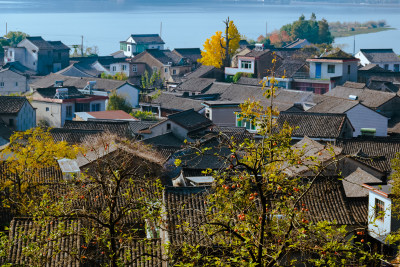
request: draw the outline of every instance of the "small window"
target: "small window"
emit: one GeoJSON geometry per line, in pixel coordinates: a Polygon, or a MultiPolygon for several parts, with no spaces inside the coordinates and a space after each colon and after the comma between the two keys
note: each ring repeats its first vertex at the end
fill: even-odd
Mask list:
{"type": "Polygon", "coordinates": [[[0,87],[4,87],[4,82],[0,82],[0,87]]]}
{"type": "Polygon", "coordinates": [[[51,109],[49,107],[46,107],[46,112],[47,112],[51,109]]]}
{"type": "Polygon", "coordinates": [[[9,126],[13,127],[14,125],[14,119],[9,119],[9,126]]]}
{"type": "Polygon", "coordinates": [[[116,71],[116,66],[113,66],[112,69],[112,71],[116,71]]]}
{"type": "Polygon", "coordinates": [[[11,58],[12,56],[13,58],[13,52],[11,51],[9,53],[11,58]]]}
{"type": "Polygon", "coordinates": [[[173,75],[176,75],[176,70],[174,68],[173,73],[173,75]]]}
{"type": "Polygon", "coordinates": [[[328,73],[335,73],[335,65],[328,65],[328,73]]]}
{"type": "Polygon", "coordinates": [[[124,70],[126,70],[126,65],[122,65],[122,70],[126,71],[124,70]]]}
{"type": "Polygon", "coordinates": [[[66,116],[68,117],[72,117],[72,106],[67,106],[66,109],[66,116]]]}
{"type": "Polygon", "coordinates": [[[168,71],[168,68],[164,68],[165,73],[169,72],[168,71]]]}
{"type": "Polygon", "coordinates": [[[347,74],[350,74],[351,72],[351,67],[352,66],[348,65],[347,72],[347,74]]]}
{"type": "Polygon", "coordinates": [[[384,211],[385,207],[384,202],[376,198],[375,201],[375,219],[379,220],[383,222],[384,220],[384,211]]]}
{"type": "Polygon", "coordinates": [[[16,81],[15,86],[18,86],[18,82],[17,83],[16,81]]]}
{"type": "Polygon", "coordinates": [[[252,62],[250,61],[241,61],[241,68],[244,69],[251,69],[252,67],[252,62]]]}
{"type": "Polygon", "coordinates": [[[171,124],[169,123],[167,123],[167,131],[170,131],[171,129],[171,124]]]}
{"type": "Polygon", "coordinates": [[[132,65],[132,72],[137,72],[137,65],[132,65]]]}
{"type": "Polygon", "coordinates": [[[389,64],[384,64],[384,68],[385,70],[389,70],[389,64]]]}
{"type": "Polygon", "coordinates": [[[92,106],[92,110],[90,111],[100,111],[100,103],[98,103],[90,105],[92,106]]]}
{"type": "Polygon", "coordinates": [[[36,62],[33,62],[34,67],[36,64],[36,62]]]}
{"type": "Polygon", "coordinates": [[[130,52],[131,46],[128,45],[127,48],[128,48],[128,52],[130,52]]]}
{"type": "Polygon", "coordinates": [[[395,72],[399,72],[400,70],[400,64],[394,64],[394,70],[395,72]]]}

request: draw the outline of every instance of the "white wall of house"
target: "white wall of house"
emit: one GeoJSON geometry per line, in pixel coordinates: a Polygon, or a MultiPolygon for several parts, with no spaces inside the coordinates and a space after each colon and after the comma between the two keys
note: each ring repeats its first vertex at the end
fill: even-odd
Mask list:
{"type": "Polygon", "coordinates": [[[369,235],[383,242],[386,237],[391,231],[391,200],[375,192],[370,190],[369,193],[368,216],[368,227],[369,235]],[[376,199],[381,200],[384,204],[384,209],[385,215],[384,213],[383,219],[377,219],[375,213],[376,199]]]}
{"type": "Polygon", "coordinates": [[[154,137],[168,133],[172,132],[178,137],[182,139],[187,139],[187,135],[188,131],[179,125],[169,120],[163,121],[165,122],[160,123],[152,128],[151,129],[151,133],[149,134],[143,134],[144,138],[145,139],[154,137]],[[170,126],[167,125],[169,124],[170,126]]]}
{"type": "Polygon", "coordinates": [[[62,116],[61,118],[62,110],[61,103],[48,102],[42,101],[33,100],[31,103],[34,108],[36,108],[36,121],[37,125],[40,121],[45,121],[50,125],[48,126],[57,127],[62,127],[62,116]]]}
{"type": "Polygon", "coordinates": [[[125,73],[129,78],[130,74],[130,68],[129,63],[125,62],[116,63],[110,64],[110,71],[109,71],[111,75],[115,75],[117,73],[125,73]]]}
{"type": "Polygon", "coordinates": [[[343,72],[343,63],[337,63],[319,62],[310,62],[310,78],[316,78],[316,63],[321,63],[321,79],[330,79],[330,78],[342,76],[343,72]],[[335,66],[334,68],[334,72],[330,73],[328,71],[328,65],[335,66]]]}
{"type": "Polygon", "coordinates": [[[18,131],[25,131],[32,128],[36,127],[36,111],[27,100],[25,103],[18,114],[17,119],[16,125],[18,131]]]}
{"type": "Polygon", "coordinates": [[[127,100],[132,106],[133,107],[137,107],[139,106],[140,90],[132,85],[127,83],[117,89],[117,95],[124,96],[127,100]]]}
{"type": "Polygon", "coordinates": [[[205,115],[211,120],[212,120],[215,125],[229,127],[235,127],[236,125],[236,116],[235,112],[237,112],[241,109],[238,107],[233,107],[229,106],[225,107],[210,107],[206,106],[205,111],[205,115]]]}
{"type": "Polygon", "coordinates": [[[254,59],[240,58],[239,56],[238,60],[238,64],[237,68],[226,67],[225,70],[225,75],[234,75],[239,72],[245,73],[249,73],[254,74],[255,70],[255,61],[254,59]]]}
{"type": "Polygon", "coordinates": [[[23,65],[33,70],[38,71],[38,55],[39,49],[29,41],[27,39],[23,39],[18,45],[18,47],[24,47],[25,49],[25,59],[23,65]]]}
{"type": "Polygon", "coordinates": [[[347,115],[355,130],[352,136],[356,137],[361,134],[361,128],[376,128],[376,136],[387,136],[388,118],[376,112],[371,109],[360,104],[359,104],[354,107],[346,112],[347,115]]]}
{"type": "Polygon", "coordinates": [[[4,63],[19,61],[20,63],[24,65],[25,63],[25,52],[26,54],[25,48],[17,47],[10,47],[5,49],[4,58],[4,63]]]}
{"type": "Polygon", "coordinates": [[[360,64],[363,66],[370,64],[376,64],[380,66],[378,67],[392,71],[400,71],[400,60],[395,62],[388,61],[388,62],[370,62],[360,50],[355,56],[356,58],[360,59],[360,64]],[[397,66],[397,67],[394,66],[398,65],[397,66]]]}
{"type": "Polygon", "coordinates": [[[0,95],[4,95],[15,94],[15,93],[20,94],[24,93],[29,90],[27,79],[24,75],[22,75],[10,70],[2,70],[4,71],[0,71],[0,95]]]}

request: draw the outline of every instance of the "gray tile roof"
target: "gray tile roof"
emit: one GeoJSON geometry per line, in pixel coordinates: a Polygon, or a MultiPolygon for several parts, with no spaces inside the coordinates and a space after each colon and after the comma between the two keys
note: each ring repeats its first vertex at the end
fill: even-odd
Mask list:
{"type": "Polygon", "coordinates": [[[281,77],[286,76],[284,77],[292,78],[298,71],[302,70],[303,67],[306,67],[308,70],[308,67],[305,61],[303,60],[296,60],[290,59],[286,59],[282,61],[280,65],[276,70],[275,75],[277,77],[281,77]]]}
{"type": "Polygon", "coordinates": [[[78,129],[58,128],[51,128],[50,132],[55,142],[65,141],[71,144],[78,144],[82,143],[86,141],[88,137],[91,137],[99,135],[104,131],[100,130],[88,130],[78,129]]]}
{"type": "Polygon", "coordinates": [[[237,82],[237,84],[248,85],[256,86],[260,86],[261,88],[262,84],[262,81],[264,80],[256,78],[240,77],[240,78],[237,82]]]}
{"type": "Polygon", "coordinates": [[[0,70],[0,72],[8,70],[10,70],[22,75],[29,75],[31,76],[36,74],[36,72],[35,71],[28,68],[23,65],[18,61],[14,61],[16,62],[9,62],[2,66],[0,70]]]}
{"type": "Polygon", "coordinates": [[[163,40],[161,38],[159,34],[131,34],[131,36],[134,40],[136,44],[165,44],[163,40]]]}
{"type": "Polygon", "coordinates": [[[400,63],[400,58],[394,53],[393,49],[360,49],[361,53],[372,63],[379,63],[392,62],[396,62],[400,63]]]}
{"type": "Polygon", "coordinates": [[[35,37],[31,36],[30,37],[26,37],[27,41],[28,40],[35,45],[39,49],[46,49],[50,50],[54,49],[52,45],[48,42],[43,39],[42,37],[38,36],[35,37]]]}
{"type": "Polygon", "coordinates": [[[365,89],[358,89],[341,86],[337,86],[332,90],[326,93],[325,96],[331,96],[339,98],[346,99],[346,101],[349,101],[349,95],[354,95],[358,97],[358,101],[364,105],[373,109],[375,109],[379,107],[390,100],[397,96],[395,93],[385,92],[375,90],[365,89]]]}
{"type": "Polygon", "coordinates": [[[37,80],[29,86],[35,89],[38,88],[43,88],[50,87],[54,86],[55,81],[63,81],[63,86],[73,86],[77,88],[82,89],[86,86],[88,81],[96,81],[96,85],[95,85],[94,89],[98,90],[111,91],[116,89],[120,87],[126,83],[126,81],[121,81],[106,79],[97,78],[89,77],[72,77],[66,76],[59,74],[52,73],[42,78],[37,80]]]}
{"type": "Polygon", "coordinates": [[[311,138],[337,138],[341,137],[342,132],[345,125],[346,120],[348,121],[346,114],[338,114],[316,113],[300,112],[296,113],[292,112],[281,112],[277,120],[278,128],[282,128],[284,123],[288,123],[291,127],[295,127],[291,135],[297,137],[302,137],[307,136],[311,138]]]}
{"type": "Polygon", "coordinates": [[[67,98],[69,99],[76,98],[84,98],[85,96],[75,87],[70,87],[65,86],[61,87],[53,87],[41,88],[37,88],[36,91],[41,96],[45,98],[55,99],[56,91],[58,89],[64,88],[68,89],[68,94],[67,98]]]}
{"type": "Polygon", "coordinates": [[[177,91],[190,92],[199,93],[203,93],[208,90],[211,86],[216,80],[217,79],[201,78],[192,78],[185,81],[178,86],[175,90],[177,91]]]}
{"type": "Polygon", "coordinates": [[[101,72],[94,68],[89,65],[85,65],[77,63],[74,63],[69,66],[61,70],[56,73],[61,75],[75,77],[99,77],[101,74],[101,72]]]}
{"type": "Polygon", "coordinates": [[[201,56],[201,52],[200,48],[176,48],[172,51],[177,53],[181,56],[189,59],[194,63],[196,63],[199,58],[200,60],[201,56]]]}
{"type": "Polygon", "coordinates": [[[360,83],[348,81],[347,81],[341,86],[344,87],[358,89],[362,89],[366,88],[366,84],[364,83],[360,83]]]}
{"type": "Polygon", "coordinates": [[[396,138],[383,137],[365,138],[361,138],[346,139],[342,139],[336,142],[336,146],[341,147],[343,155],[352,155],[352,158],[358,161],[379,171],[389,173],[392,171],[391,165],[391,161],[396,157],[396,154],[400,152],[400,139],[396,138]]]}
{"type": "Polygon", "coordinates": [[[130,129],[131,132],[136,135],[140,130],[145,129],[159,122],[160,121],[129,121],[129,125],[130,129]]]}
{"type": "Polygon", "coordinates": [[[196,100],[189,98],[182,97],[182,95],[180,94],[171,93],[167,92],[162,92],[160,96],[159,96],[150,103],[153,105],[158,105],[163,109],[178,111],[181,111],[189,109],[194,109],[195,111],[199,111],[205,107],[201,104],[204,101],[200,100],[196,100]]]}
{"type": "Polygon", "coordinates": [[[307,110],[307,112],[320,113],[335,113],[337,114],[344,113],[351,109],[357,105],[359,105],[359,101],[344,99],[345,98],[331,97],[324,97],[323,100],[316,105],[311,108],[307,110]]]}
{"type": "Polygon", "coordinates": [[[0,114],[15,114],[19,112],[23,106],[28,100],[27,101],[26,97],[18,96],[0,96],[0,114]]]}
{"type": "Polygon", "coordinates": [[[160,146],[161,147],[172,147],[176,148],[176,150],[180,149],[184,144],[183,140],[174,135],[172,132],[157,136],[150,138],[144,139],[143,142],[147,144],[152,145],[156,147],[160,146]]]}
{"type": "MultiPolygon", "coordinates": [[[[179,65],[181,62],[182,57],[174,53],[169,50],[149,49],[142,53],[148,53],[150,54],[164,65],[171,64],[174,66],[177,65],[179,65]]],[[[138,55],[137,57],[139,61],[140,59],[140,55],[138,55]]],[[[134,61],[136,61],[135,58],[134,61]]]]}
{"type": "Polygon", "coordinates": [[[368,64],[363,67],[362,67],[357,70],[361,71],[376,72],[387,72],[387,71],[379,66],[379,65],[371,63],[372,64],[368,64]]]}
{"type": "Polygon", "coordinates": [[[181,126],[189,131],[189,132],[194,131],[208,127],[212,126],[213,125],[212,121],[197,112],[193,109],[189,109],[189,110],[184,111],[170,115],[168,116],[168,120],[169,120],[181,126]]]}
{"type": "Polygon", "coordinates": [[[209,73],[215,69],[215,67],[213,66],[208,66],[202,65],[194,71],[186,74],[185,75],[184,77],[188,79],[193,78],[201,78],[205,76],[209,73]]]}
{"type": "Polygon", "coordinates": [[[115,134],[120,137],[132,137],[132,135],[130,131],[130,125],[128,121],[102,121],[98,120],[84,121],[74,121],[66,120],[63,128],[69,129],[92,130],[98,130],[115,134]]]}
{"type": "Polygon", "coordinates": [[[70,50],[70,48],[60,41],[48,41],[48,43],[54,48],[52,49],[59,50],[70,50]]]}
{"type": "Polygon", "coordinates": [[[381,183],[382,181],[376,177],[358,167],[355,171],[346,177],[344,177],[342,181],[346,196],[349,197],[367,197],[369,193],[369,190],[363,187],[362,188],[362,184],[367,183],[381,183]]]}

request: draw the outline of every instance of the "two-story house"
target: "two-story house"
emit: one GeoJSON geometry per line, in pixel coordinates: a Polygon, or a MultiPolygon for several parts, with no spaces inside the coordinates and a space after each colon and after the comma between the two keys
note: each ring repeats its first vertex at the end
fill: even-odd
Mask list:
{"type": "Polygon", "coordinates": [[[388,70],[396,72],[400,72],[400,59],[396,53],[394,53],[393,49],[360,49],[360,51],[354,56],[359,59],[362,66],[365,66],[369,64],[375,64],[384,69],[384,70],[388,70]]]}
{"type": "Polygon", "coordinates": [[[124,55],[127,57],[133,57],[138,54],[148,49],[156,49],[163,50],[165,42],[161,39],[160,35],[156,34],[133,34],[125,41],[121,41],[120,44],[120,50],[124,51],[124,55]]]}
{"type": "Polygon", "coordinates": [[[66,120],[72,120],[77,112],[104,111],[106,108],[106,101],[109,96],[89,95],[84,95],[75,87],[51,87],[47,88],[39,88],[32,94],[32,106],[36,108],[37,112],[37,123],[44,124],[54,127],[62,127],[66,120]]]}
{"type": "Polygon", "coordinates": [[[36,126],[36,113],[35,109],[31,104],[26,97],[18,96],[0,96],[0,118],[7,126],[13,130],[18,131],[23,131],[27,130],[36,126]]]}
{"type": "Polygon", "coordinates": [[[20,42],[16,47],[4,47],[4,63],[19,61],[23,65],[41,75],[46,75],[52,72],[56,72],[68,66],[69,64],[69,50],[71,49],[60,41],[45,41],[42,37],[39,36],[35,37],[28,37],[20,42]]]}

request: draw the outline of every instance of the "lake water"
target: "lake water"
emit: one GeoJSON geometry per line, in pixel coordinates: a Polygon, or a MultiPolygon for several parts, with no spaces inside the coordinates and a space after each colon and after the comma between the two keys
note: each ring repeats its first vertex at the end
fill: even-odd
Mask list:
{"type": "MultiPolygon", "coordinates": [[[[228,15],[235,22],[241,34],[254,39],[261,34],[265,34],[267,28],[269,32],[295,20],[303,13],[308,18],[313,11],[319,19],[323,17],[330,21],[359,21],[378,20],[385,19],[390,26],[400,29],[400,6],[378,6],[334,4],[307,4],[275,5],[265,4],[261,1],[248,2],[229,0],[207,0],[203,1],[189,0],[79,0],[10,0],[6,1],[0,0],[0,35],[4,35],[7,22],[9,31],[23,31],[33,36],[39,35],[48,40],[62,40],[66,45],[80,44],[82,34],[84,38],[84,45],[90,46],[97,45],[101,55],[106,55],[119,50],[119,41],[124,40],[132,33],[159,33],[162,22],[162,37],[166,43],[166,47],[171,49],[181,47],[201,47],[207,37],[212,35],[218,30],[223,30],[222,22],[228,15]]],[[[392,48],[400,54],[400,30],[394,30],[370,34],[356,36],[356,52],[361,48],[392,48]]],[[[343,45],[344,51],[353,52],[353,37],[335,39],[337,44],[343,45]]]]}

